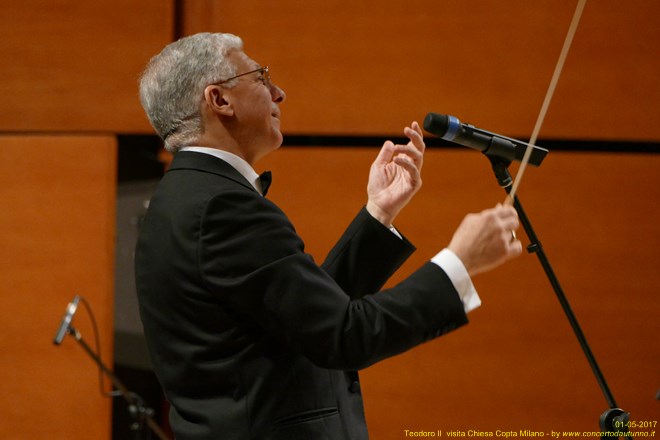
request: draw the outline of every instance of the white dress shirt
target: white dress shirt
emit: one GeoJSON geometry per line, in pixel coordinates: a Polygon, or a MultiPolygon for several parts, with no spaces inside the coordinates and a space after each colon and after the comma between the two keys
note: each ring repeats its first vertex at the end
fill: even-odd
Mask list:
{"type": "MultiPolygon", "coordinates": [[[[467,313],[475,309],[481,305],[481,300],[462,261],[450,250],[445,248],[431,259],[431,262],[439,266],[448,276],[458,293],[463,303],[465,312],[467,313]]],[[[189,146],[183,148],[179,151],[193,151],[213,155],[225,161],[238,171],[260,194],[263,194],[258,174],[254,170],[245,160],[229,152],[213,148],[189,146]]],[[[395,228],[391,227],[392,232],[401,238],[401,236],[395,228]]]]}

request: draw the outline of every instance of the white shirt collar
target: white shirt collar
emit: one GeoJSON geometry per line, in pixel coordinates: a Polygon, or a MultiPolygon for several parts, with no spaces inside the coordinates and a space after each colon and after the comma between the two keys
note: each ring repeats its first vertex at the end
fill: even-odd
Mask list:
{"type": "Polygon", "coordinates": [[[234,168],[261,194],[263,194],[260,181],[259,176],[250,165],[250,164],[240,157],[232,153],[226,151],[207,147],[187,146],[180,149],[179,151],[192,151],[211,155],[217,157],[226,162],[234,168]]]}

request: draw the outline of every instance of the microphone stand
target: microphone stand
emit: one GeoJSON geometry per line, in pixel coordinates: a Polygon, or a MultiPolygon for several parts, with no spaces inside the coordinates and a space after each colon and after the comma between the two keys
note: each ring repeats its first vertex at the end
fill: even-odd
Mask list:
{"type": "Polygon", "coordinates": [[[126,401],[128,405],[129,414],[136,420],[131,424],[130,428],[135,439],[140,439],[144,437],[144,424],[146,424],[160,440],[171,440],[153,419],[153,409],[147,407],[140,396],[128,390],[124,385],[104,363],[101,359],[89,346],[83,339],[81,333],[69,324],[67,328],[67,333],[72,335],[83,349],[93,360],[112,382],[115,387],[126,401]]]}
{"type": "MultiPolygon", "coordinates": [[[[588,361],[607,402],[610,407],[600,417],[601,439],[624,436],[630,440],[633,440],[629,430],[629,423],[630,413],[624,411],[618,407],[613,396],[590,348],[577,320],[553,270],[540,242],[533,229],[530,221],[524,211],[519,198],[514,196],[514,206],[517,212],[521,223],[530,241],[527,248],[528,252],[536,254],[549,280],[588,361]]],[[[509,194],[513,183],[508,168],[511,162],[497,156],[486,155],[491,163],[495,175],[500,186],[509,194]]]]}

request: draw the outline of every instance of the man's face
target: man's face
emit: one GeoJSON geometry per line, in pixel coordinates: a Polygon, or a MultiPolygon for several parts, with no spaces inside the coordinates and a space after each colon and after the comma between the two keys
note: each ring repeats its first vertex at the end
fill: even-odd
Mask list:
{"type": "MultiPolygon", "coordinates": [[[[280,112],[279,105],[286,97],[284,91],[271,82],[260,72],[254,72],[236,79],[239,82],[225,92],[234,112],[231,122],[240,141],[241,145],[249,150],[245,152],[254,162],[280,146],[283,139],[280,129],[280,112]]],[[[227,58],[237,67],[236,75],[240,75],[260,68],[261,66],[241,51],[232,51],[227,58]]]]}

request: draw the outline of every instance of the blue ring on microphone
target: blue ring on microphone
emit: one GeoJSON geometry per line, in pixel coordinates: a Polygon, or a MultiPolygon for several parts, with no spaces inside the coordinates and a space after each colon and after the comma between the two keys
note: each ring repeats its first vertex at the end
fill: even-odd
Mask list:
{"type": "Polygon", "coordinates": [[[459,119],[453,116],[448,115],[448,126],[447,130],[445,134],[442,138],[449,141],[453,141],[457,134],[460,127],[460,123],[459,119]]]}

